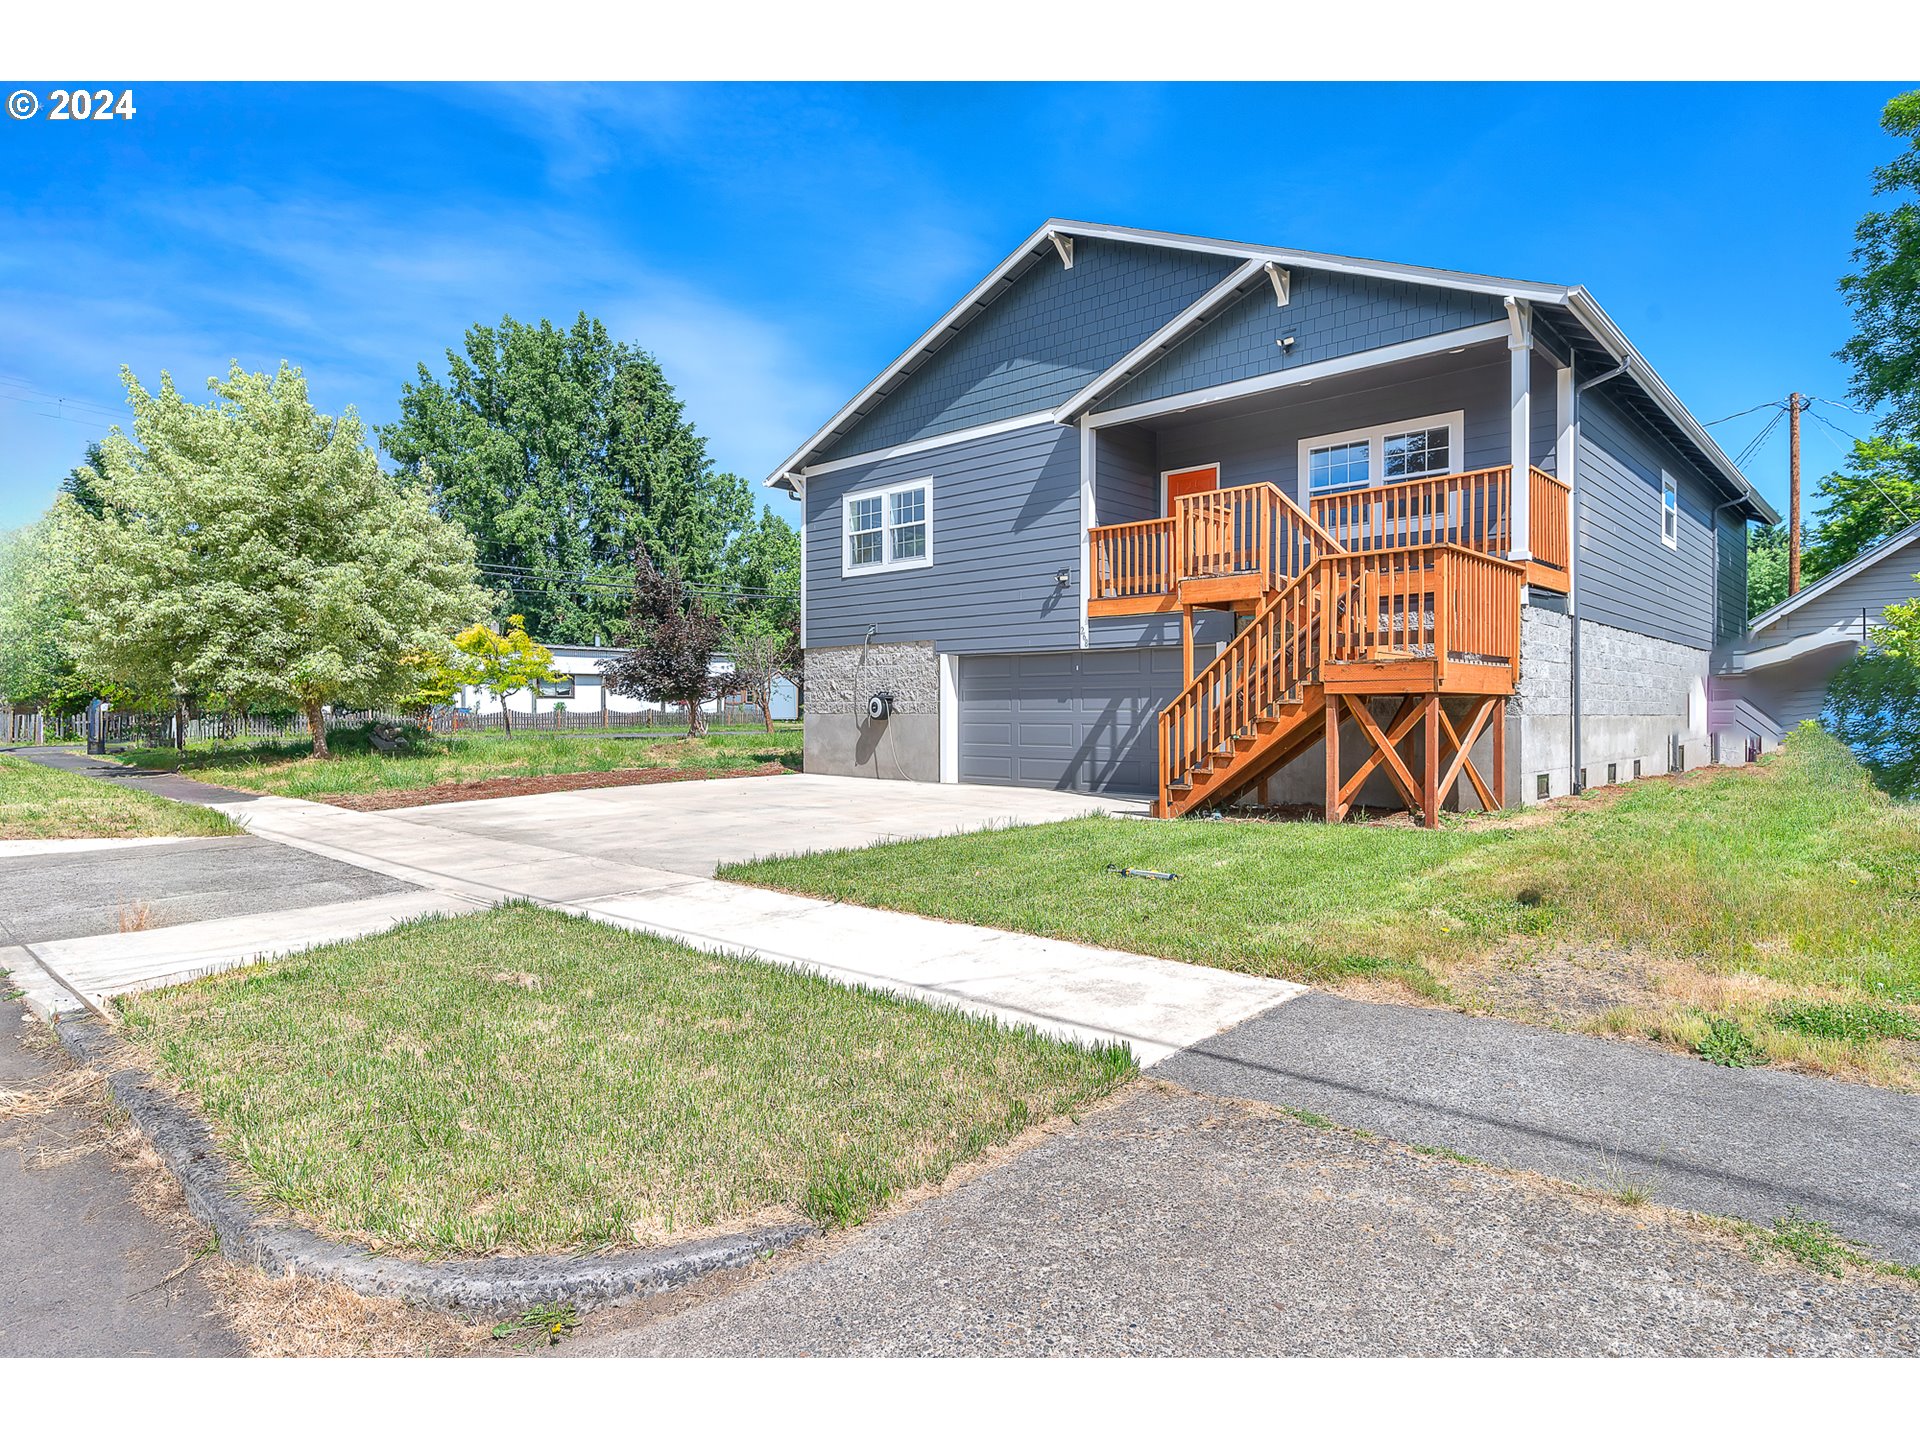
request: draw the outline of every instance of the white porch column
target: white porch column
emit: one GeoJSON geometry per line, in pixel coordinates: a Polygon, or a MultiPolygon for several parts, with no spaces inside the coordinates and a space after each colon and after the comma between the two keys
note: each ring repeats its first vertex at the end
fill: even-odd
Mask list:
{"type": "Polygon", "coordinates": [[[1530,559],[1530,496],[1532,321],[1530,306],[1509,296],[1505,302],[1509,320],[1510,382],[1510,558],[1521,561],[1530,559]]]}
{"type": "Polygon", "coordinates": [[[1089,602],[1094,577],[1090,574],[1090,553],[1089,532],[1098,524],[1096,486],[1098,432],[1084,415],[1079,422],[1080,440],[1080,482],[1079,495],[1080,527],[1077,545],[1078,552],[1073,568],[1078,590],[1078,647],[1085,650],[1090,644],[1089,602]]]}

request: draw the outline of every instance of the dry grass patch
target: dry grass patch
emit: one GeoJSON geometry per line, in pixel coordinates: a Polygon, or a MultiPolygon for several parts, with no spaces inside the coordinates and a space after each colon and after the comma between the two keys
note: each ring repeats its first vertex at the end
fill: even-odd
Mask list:
{"type": "Polygon", "coordinates": [[[479,915],[430,921],[122,1002],[126,1034],[210,1119],[223,1147],[260,1197],[325,1233],[393,1251],[432,1255],[555,1252],[644,1245],[796,1214],[846,1224],[1042,1120],[1081,1108],[1132,1076],[1134,1065],[1124,1048],[1072,1046],[1026,1031],[519,904],[479,915]]]}

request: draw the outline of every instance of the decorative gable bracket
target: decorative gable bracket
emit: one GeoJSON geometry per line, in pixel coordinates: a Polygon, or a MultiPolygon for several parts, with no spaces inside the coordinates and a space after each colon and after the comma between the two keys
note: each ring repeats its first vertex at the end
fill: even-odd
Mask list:
{"type": "Polygon", "coordinates": [[[1275,263],[1269,261],[1264,267],[1265,272],[1270,280],[1276,295],[1277,308],[1285,308],[1290,302],[1290,270],[1275,263]]]}
{"type": "Polygon", "coordinates": [[[1061,260],[1064,269],[1072,269],[1074,262],[1074,239],[1070,236],[1064,236],[1057,232],[1049,231],[1049,237],[1061,260]]]}

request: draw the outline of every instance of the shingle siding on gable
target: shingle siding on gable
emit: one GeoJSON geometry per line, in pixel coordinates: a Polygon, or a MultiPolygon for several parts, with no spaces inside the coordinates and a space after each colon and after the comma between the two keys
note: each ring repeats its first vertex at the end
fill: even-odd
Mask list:
{"type": "Polygon", "coordinates": [[[1239,263],[1230,257],[1082,237],[1076,240],[1074,267],[1066,270],[1052,254],[1042,256],[1017,281],[819,458],[843,458],[1053,408],[1071,396],[1224,278],[1239,263]]]}
{"type": "Polygon", "coordinates": [[[878,642],[933,641],[941,651],[984,652],[1073,649],[1079,645],[1078,581],[1084,552],[1080,526],[1079,435],[1077,428],[1047,424],[810,477],[805,488],[808,647],[859,645],[869,626],[878,626],[878,642]],[[843,499],[856,489],[932,477],[932,565],[900,572],[842,576],[843,499]],[[1074,576],[1074,586],[1056,587],[1055,576],[1064,567],[1074,576]]]}
{"type": "Polygon", "coordinates": [[[1146,371],[1098,403],[1101,410],[1112,410],[1459,329],[1502,318],[1505,310],[1498,298],[1390,280],[1368,279],[1295,267],[1291,274],[1290,304],[1279,307],[1270,286],[1253,292],[1146,371]],[[1296,341],[1290,352],[1283,352],[1278,342],[1290,334],[1296,341]]]}
{"type": "Polygon", "coordinates": [[[1745,545],[1736,527],[1723,523],[1717,569],[1714,548],[1714,510],[1722,501],[1693,466],[1628,420],[1597,391],[1583,397],[1580,408],[1578,533],[1581,547],[1577,563],[1578,608],[1582,618],[1704,650],[1744,625],[1745,545]],[[1679,513],[1678,546],[1670,550],[1661,539],[1662,467],[1676,478],[1679,513]],[[1740,602],[1727,612],[1737,566],[1740,602]]]}

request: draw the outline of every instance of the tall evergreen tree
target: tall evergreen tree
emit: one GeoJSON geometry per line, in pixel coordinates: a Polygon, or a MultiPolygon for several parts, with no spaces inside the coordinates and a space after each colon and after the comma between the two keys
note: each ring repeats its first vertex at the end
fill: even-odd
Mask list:
{"type": "Polygon", "coordinates": [[[382,443],[401,468],[427,486],[437,512],[462,523],[473,536],[489,580],[510,587],[534,637],[548,642],[593,643],[619,631],[637,552],[644,551],[658,568],[676,564],[689,585],[724,585],[728,545],[754,518],[747,482],[717,469],[654,356],[610,338],[603,324],[582,313],[568,329],[513,320],[469,328],[460,351],[449,350],[444,380],[420,365],[416,383],[403,386],[399,420],[380,431],[382,443]]]}

